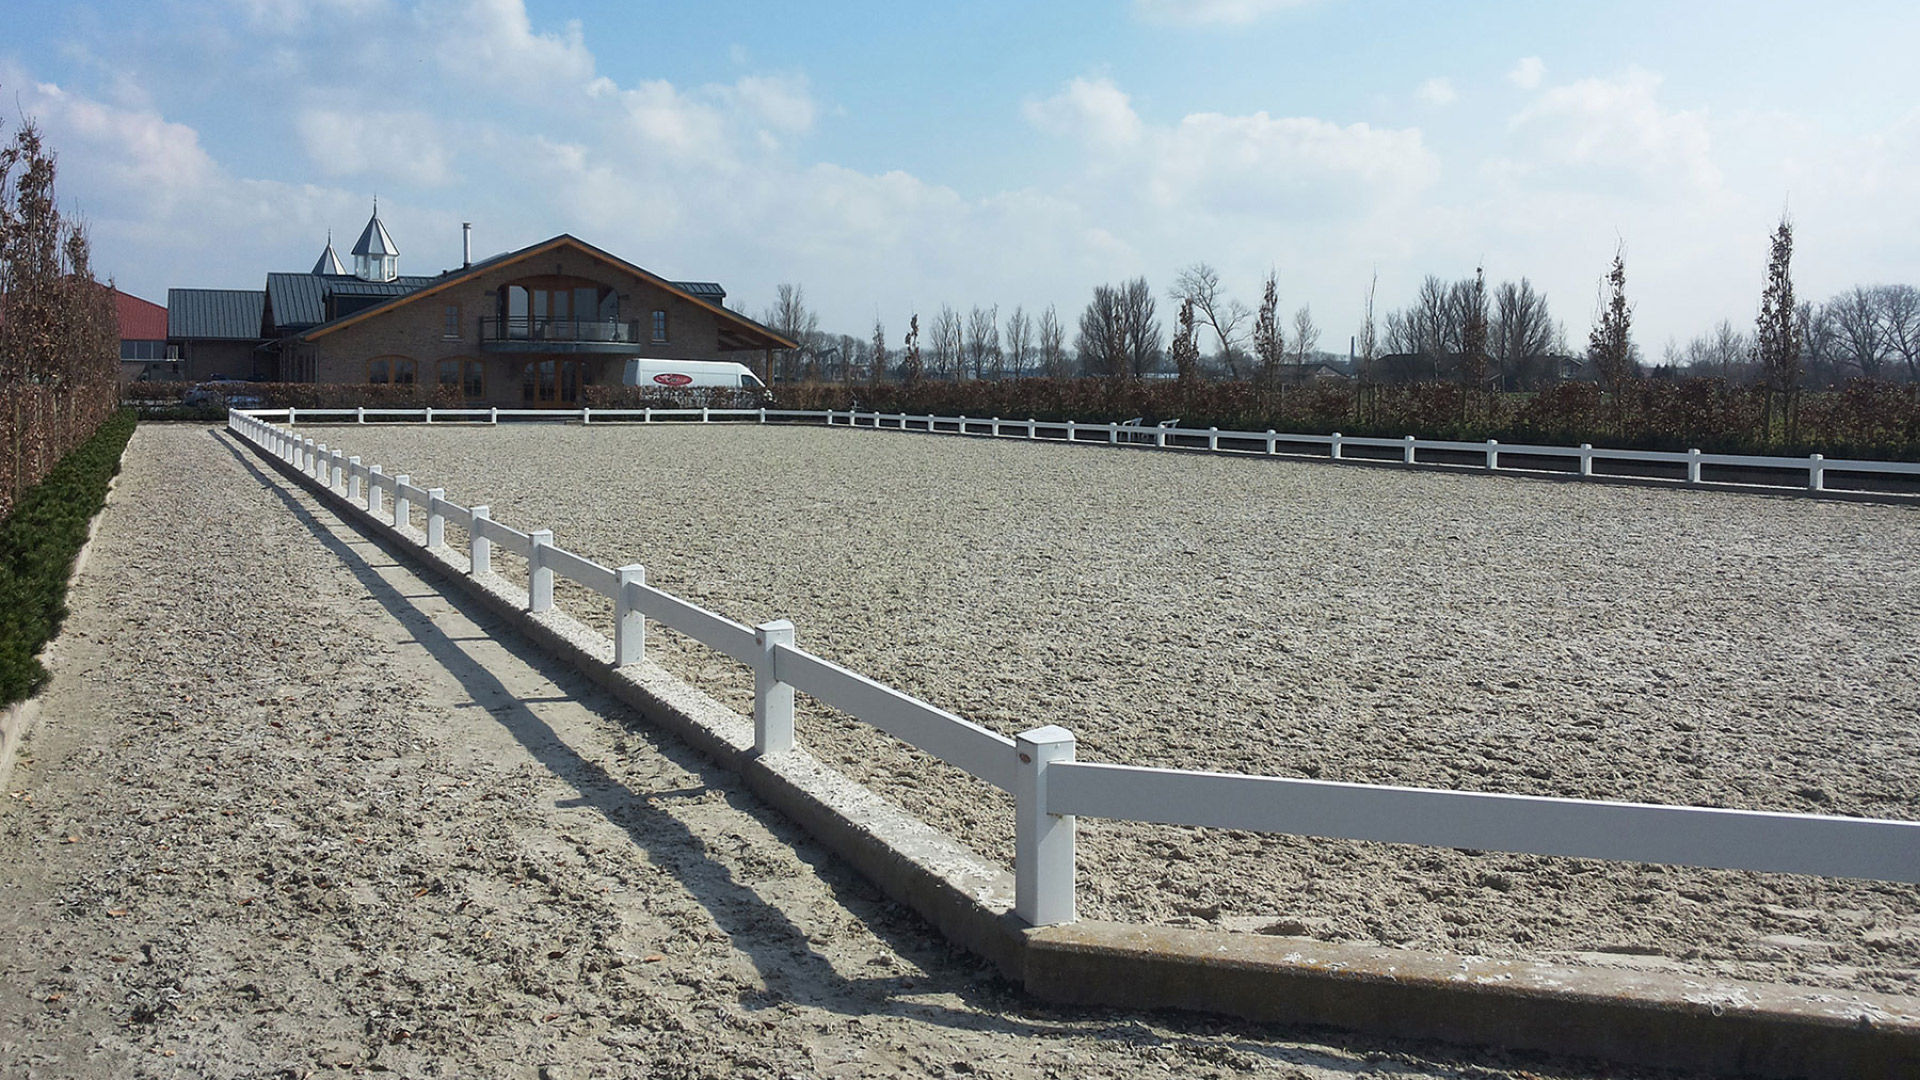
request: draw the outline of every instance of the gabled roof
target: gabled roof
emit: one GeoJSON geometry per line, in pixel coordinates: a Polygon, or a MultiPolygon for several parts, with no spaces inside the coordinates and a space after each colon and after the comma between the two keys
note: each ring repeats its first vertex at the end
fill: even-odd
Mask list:
{"type": "Polygon", "coordinates": [[[212,289],[173,288],[168,291],[167,320],[167,337],[171,339],[204,339],[259,340],[262,316],[266,295],[264,291],[212,289]]]}
{"type": "MultiPolygon", "coordinates": [[[[663,278],[566,233],[513,252],[508,252],[432,278],[400,278],[391,283],[356,283],[363,286],[407,286],[405,294],[307,330],[298,336],[310,340],[425,298],[484,273],[542,256],[568,246],[709,310],[717,316],[721,351],[756,349],[797,349],[799,344],[764,325],[724,306],[711,297],[716,293],[724,298],[724,290],[714,283],[676,283],[663,278]]],[[[283,316],[277,301],[273,308],[279,326],[291,328],[292,322],[283,316]]],[[[275,278],[313,275],[269,275],[270,290],[275,278]]]]}
{"type": "Polygon", "coordinates": [[[115,298],[120,340],[164,340],[168,334],[168,311],[165,307],[115,289],[115,298]]]}
{"type": "Polygon", "coordinates": [[[377,203],[374,212],[363,232],[350,253],[356,256],[398,256],[399,251],[377,216],[377,203]]]}
{"type": "Polygon", "coordinates": [[[311,272],[314,275],[346,275],[346,270],[334,249],[329,235],[326,246],[311,272]]]}

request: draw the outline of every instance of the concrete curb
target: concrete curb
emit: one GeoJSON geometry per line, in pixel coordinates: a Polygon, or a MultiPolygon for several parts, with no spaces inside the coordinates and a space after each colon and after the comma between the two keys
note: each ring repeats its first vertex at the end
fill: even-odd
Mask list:
{"type": "MultiPolygon", "coordinates": [[[[0,710],[0,788],[8,784],[21,745],[37,721],[46,691],[43,687],[41,693],[0,710]]],[[[111,506],[118,486],[125,457],[132,440],[130,436],[103,497],[101,508],[90,518],[87,537],[74,559],[66,584],[66,591],[70,594],[79,577],[89,564],[93,547],[107,510],[111,506]]],[[[38,655],[51,674],[59,651],[60,638],[58,634],[42,646],[38,655]]]]}
{"type": "Polygon", "coordinates": [[[256,455],[327,503],[343,520],[466,592],[542,648],[576,668],[657,725],[744,778],[750,789],[959,946],[982,957],[1038,998],[1065,1004],[1200,1011],[1265,1022],[1325,1026],[1371,1035],[1516,1049],[1723,1075],[1880,1080],[1920,1076],[1920,999],[1690,976],[1557,965],[1243,934],[1090,922],[1034,929],[1012,916],[1013,882],[1007,871],[821,764],[803,749],[763,759],[753,755],[751,723],[649,662],[615,669],[608,638],[559,612],[528,613],[526,593],[495,575],[472,578],[465,555],[451,548],[427,549],[419,530],[396,528],[256,447],[256,455]]]}

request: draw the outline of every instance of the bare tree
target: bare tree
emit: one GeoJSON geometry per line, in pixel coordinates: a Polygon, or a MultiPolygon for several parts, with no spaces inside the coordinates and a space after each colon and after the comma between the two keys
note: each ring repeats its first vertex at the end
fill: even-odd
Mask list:
{"type": "Polygon", "coordinates": [[[964,332],[961,316],[949,305],[943,304],[935,319],[932,329],[932,358],[931,375],[936,378],[947,379],[957,379],[961,373],[961,366],[964,349],[964,332]]]}
{"type": "Polygon", "coordinates": [[[798,350],[779,350],[774,355],[777,372],[767,374],[769,383],[776,377],[782,381],[797,381],[804,376],[803,365],[809,363],[819,345],[819,318],[805,304],[803,286],[793,283],[778,284],[775,305],[763,315],[762,321],[782,335],[798,343],[798,350]]]}
{"type": "Polygon", "coordinates": [[[1170,292],[1171,299],[1192,302],[1198,318],[1211,328],[1218,343],[1220,360],[1231,378],[1237,380],[1243,377],[1236,351],[1236,332],[1251,314],[1243,304],[1226,296],[1221,288],[1217,271],[1204,261],[1181,269],[1170,292]]]}
{"type": "Polygon", "coordinates": [[[974,379],[998,378],[1001,355],[997,308],[997,304],[989,309],[973,306],[966,318],[966,356],[974,379]]]}
{"type": "Polygon", "coordinates": [[[1890,357],[1898,357],[1906,368],[1908,381],[1920,381],[1920,290],[1910,285],[1887,285],[1877,287],[1874,291],[1880,308],[1881,320],[1890,357]]]}
{"type": "Polygon", "coordinates": [[[1295,311],[1292,322],[1294,330],[1293,346],[1294,350],[1294,363],[1303,368],[1317,347],[1321,332],[1311,314],[1310,305],[1303,305],[1295,311]]]}
{"type": "Polygon", "coordinates": [[[1359,332],[1357,344],[1357,370],[1354,374],[1362,384],[1371,382],[1374,374],[1373,370],[1377,347],[1375,323],[1375,296],[1377,291],[1378,275],[1376,270],[1371,278],[1364,305],[1364,320],[1359,332]]]}
{"type": "Polygon", "coordinates": [[[1284,335],[1279,325],[1277,315],[1278,301],[1277,276],[1271,269],[1264,283],[1263,297],[1255,319],[1252,335],[1254,353],[1262,383],[1269,387],[1277,385],[1285,350],[1284,335]]]}
{"type": "Polygon", "coordinates": [[[1090,374],[1100,374],[1119,379],[1129,374],[1126,349],[1126,333],[1120,308],[1121,302],[1119,290],[1109,285],[1095,286],[1093,298],[1082,312],[1076,344],[1083,370],[1090,374]]]}
{"type": "Polygon", "coordinates": [[[1033,327],[1032,321],[1024,312],[1023,308],[1017,306],[1006,320],[1004,336],[1007,362],[1010,373],[1015,379],[1028,376],[1034,358],[1033,327]]]}
{"type": "Polygon", "coordinates": [[[876,316],[871,343],[869,381],[873,383],[884,382],[887,377],[887,367],[889,355],[883,322],[876,316]]]}
{"type": "Polygon", "coordinates": [[[1470,391],[1469,400],[1487,388],[1489,361],[1487,347],[1489,332],[1488,303],[1483,270],[1477,267],[1475,275],[1470,281],[1464,281],[1456,291],[1458,298],[1457,306],[1460,323],[1459,338],[1459,364],[1460,380],[1470,391]]]}
{"type": "Polygon", "coordinates": [[[1631,331],[1632,310],[1626,298],[1623,248],[1617,248],[1612,268],[1605,279],[1603,296],[1589,340],[1588,355],[1598,374],[1602,388],[1614,394],[1616,422],[1623,419],[1623,404],[1618,395],[1636,374],[1631,331]]]}
{"type": "Polygon", "coordinates": [[[1507,389],[1532,388],[1544,380],[1543,361],[1554,352],[1556,334],[1544,295],[1536,293],[1529,279],[1523,277],[1518,283],[1504,282],[1494,290],[1492,317],[1489,328],[1489,352],[1507,389]]]}
{"type": "Polygon", "coordinates": [[[1191,299],[1182,299],[1178,313],[1177,326],[1171,349],[1171,355],[1179,381],[1183,383],[1191,383],[1195,378],[1198,359],[1198,350],[1195,338],[1195,302],[1191,299]]]}
{"type": "Polygon", "coordinates": [[[1827,305],[1832,311],[1842,354],[1865,378],[1879,378],[1891,351],[1885,324],[1881,315],[1878,290],[1857,286],[1852,290],[1837,297],[1827,305]]]}
{"type": "Polygon", "coordinates": [[[1067,375],[1067,359],[1063,327],[1059,320],[1054,306],[1050,305],[1041,317],[1038,332],[1040,361],[1043,373],[1050,378],[1059,378],[1067,375]]]}
{"type": "Polygon", "coordinates": [[[1140,277],[1122,284],[1120,292],[1122,324],[1125,332],[1124,339],[1130,373],[1137,378],[1157,369],[1162,353],[1160,324],[1155,316],[1156,302],[1145,278],[1140,277]]]}

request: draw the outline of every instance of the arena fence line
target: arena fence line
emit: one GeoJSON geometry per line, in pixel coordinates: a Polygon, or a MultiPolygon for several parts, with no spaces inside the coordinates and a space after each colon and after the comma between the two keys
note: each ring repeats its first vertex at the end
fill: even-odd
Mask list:
{"type": "Polygon", "coordinates": [[[1831,458],[1818,454],[1795,457],[1613,449],[1584,444],[1575,447],[1528,444],[1374,437],[1184,428],[1176,420],[1148,426],[1139,421],[1095,423],[827,410],[681,408],[611,409],[314,409],[248,410],[253,415],[284,415],[290,428],[299,421],[424,422],[577,421],[581,423],[634,422],[823,422],[827,425],[1089,444],[1123,445],[1263,456],[1305,456],[1337,461],[1395,462],[1408,466],[1478,467],[1486,470],[1612,479],[1627,477],[1692,485],[1708,483],[1707,470],[1739,470],[1742,486],[1801,487],[1812,493],[1828,493],[1828,473],[1901,478],[1920,485],[1920,463],[1831,458]]]}
{"type": "Polygon", "coordinates": [[[290,465],[305,478],[358,504],[394,538],[420,544],[410,524],[415,505],[425,510],[424,544],[443,547],[446,521],[468,529],[471,574],[489,574],[495,545],[527,560],[529,611],[552,609],[556,576],[578,583],[614,602],[614,664],[636,664],[644,657],[647,620],[659,622],[753,669],[755,753],[772,756],[795,748],[794,694],[801,691],[1015,796],[1015,915],[1034,927],[1075,921],[1075,817],[1080,816],[1345,839],[1739,870],[1920,883],[1920,822],[1425,789],[1077,762],[1073,733],[1051,724],[1008,738],[798,648],[793,624],[782,619],[749,628],[647,585],[642,566],[606,567],[557,546],[550,530],[522,531],[492,519],[489,507],[456,505],[438,488],[426,488],[265,419],[291,410],[229,412],[229,430],[290,465]]]}

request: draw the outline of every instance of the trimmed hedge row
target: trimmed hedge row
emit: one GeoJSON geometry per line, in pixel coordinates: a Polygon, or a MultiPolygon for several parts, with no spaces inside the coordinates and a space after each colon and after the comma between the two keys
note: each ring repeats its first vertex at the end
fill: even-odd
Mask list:
{"type": "Polygon", "coordinates": [[[121,455],[137,423],[134,412],[122,409],[109,417],[87,440],[63,457],[40,482],[23,493],[11,516],[0,528],[0,708],[21,701],[42,688],[49,676],[35,654],[55,634],[66,615],[65,594],[72,565],[87,538],[90,521],[103,505],[109,481],[118,472],[121,455]]]}

